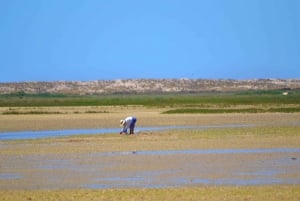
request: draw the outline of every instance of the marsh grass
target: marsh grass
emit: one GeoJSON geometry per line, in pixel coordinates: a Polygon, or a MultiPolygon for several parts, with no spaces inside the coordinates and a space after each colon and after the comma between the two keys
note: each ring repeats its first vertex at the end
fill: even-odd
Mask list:
{"type": "Polygon", "coordinates": [[[209,108],[183,108],[173,109],[162,112],[162,114],[175,114],[194,113],[208,114],[223,113],[263,113],[272,112],[289,113],[293,113],[300,112],[300,107],[279,107],[277,108],[264,108],[266,109],[260,108],[219,108],[215,109],[209,108]]]}
{"type": "Polygon", "coordinates": [[[103,110],[98,109],[100,108],[94,107],[96,108],[90,107],[84,107],[82,108],[78,107],[74,108],[58,107],[10,107],[6,109],[2,109],[2,111],[0,111],[3,115],[40,115],[59,114],[94,114],[109,113],[109,111],[103,110]]]}
{"type": "MultiPolygon", "coordinates": [[[[6,115],[29,115],[40,114],[38,115],[43,114],[66,114],[65,112],[53,111],[6,111],[1,114],[6,115]]],[[[78,111],[74,111],[73,114],[81,114],[85,113],[89,114],[93,114],[110,113],[107,111],[94,111],[91,110],[83,112],[78,111]]]]}
{"type": "Polygon", "coordinates": [[[287,97],[282,95],[283,90],[271,90],[269,91],[263,91],[240,92],[235,93],[231,92],[221,92],[199,93],[194,94],[192,93],[181,93],[171,94],[167,93],[161,94],[131,94],[121,95],[123,94],[89,95],[82,96],[76,95],[38,94],[14,94],[0,95],[0,107],[9,107],[32,106],[109,106],[136,105],[140,105],[152,107],[167,107],[185,105],[204,105],[208,104],[228,106],[237,105],[252,105],[256,106],[261,104],[265,105],[276,104],[299,104],[300,100],[300,91],[291,91],[287,97]]]}
{"type": "Polygon", "coordinates": [[[1,114],[6,115],[25,115],[29,114],[27,115],[32,114],[65,114],[61,112],[56,111],[58,112],[41,111],[6,111],[1,114]]]}

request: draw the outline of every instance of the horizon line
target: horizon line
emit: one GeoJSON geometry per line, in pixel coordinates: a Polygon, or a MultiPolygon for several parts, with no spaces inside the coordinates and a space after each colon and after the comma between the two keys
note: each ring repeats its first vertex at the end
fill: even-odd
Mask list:
{"type": "Polygon", "coordinates": [[[71,80],[68,79],[64,80],[33,80],[13,81],[0,81],[0,83],[26,83],[33,82],[31,83],[38,82],[86,82],[105,81],[117,81],[136,80],[216,80],[220,81],[225,80],[246,81],[253,80],[300,80],[300,78],[276,78],[272,77],[256,78],[247,78],[243,79],[231,78],[193,78],[183,77],[181,78],[125,78],[105,79],[101,79],[81,80],[77,79],[71,80]]]}

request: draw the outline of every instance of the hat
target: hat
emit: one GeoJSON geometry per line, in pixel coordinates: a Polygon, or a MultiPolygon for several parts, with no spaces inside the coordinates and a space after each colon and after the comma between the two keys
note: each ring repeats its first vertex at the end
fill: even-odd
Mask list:
{"type": "Polygon", "coordinates": [[[124,120],[120,120],[120,126],[123,126],[125,122],[124,120]]]}

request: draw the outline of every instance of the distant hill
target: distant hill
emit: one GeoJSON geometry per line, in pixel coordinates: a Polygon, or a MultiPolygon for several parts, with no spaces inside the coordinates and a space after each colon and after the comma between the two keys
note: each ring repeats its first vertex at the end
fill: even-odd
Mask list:
{"type": "Polygon", "coordinates": [[[0,94],[7,94],[21,92],[36,94],[42,93],[59,94],[74,94],[78,95],[95,94],[136,93],[178,92],[207,92],[216,91],[221,92],[236,91],[255,90],[294,89],[300,89],[300,79],[263,79],[243,80],[221,79],[217,80],[207,79],[128,79],[124,80],[112,80],[106,81],[102,80],[92,81],[66,81],[44,82],[24,82],[4,83],[0,83],[0,94]]]}

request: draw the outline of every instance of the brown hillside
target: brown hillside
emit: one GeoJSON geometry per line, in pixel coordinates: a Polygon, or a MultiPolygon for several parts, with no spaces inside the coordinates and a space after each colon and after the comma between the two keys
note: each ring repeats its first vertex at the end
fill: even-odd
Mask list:
{"type": "Polygon", "coordinates": [[[78,94],[82,95],[87,94],[120,93],[144,93],[167,92],[196,92],[219,91],[231,91],[254,90],[288,89],[300,89],[300,79],[289,79],[285,80],[281,79],[265,79],[243,80],[233,80],[229,79],[221,80],[197,79],[128,79],[126,80],[114,80],[106,81],[102,80],[94,81],[67,81],[45,82],[26,82],[4,83],[0,83],[0,94],[5,94],[18,92],[22,91],[22,92],[35,94],[40,93],[78,94]]]}

